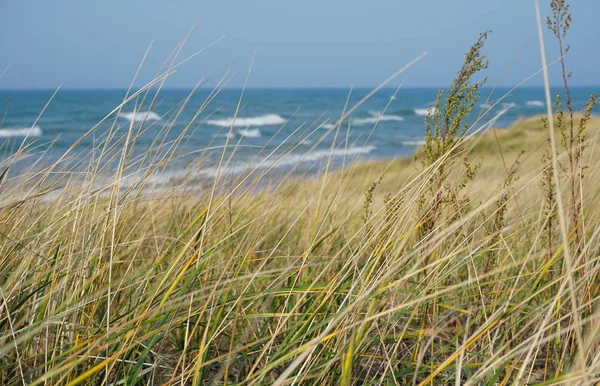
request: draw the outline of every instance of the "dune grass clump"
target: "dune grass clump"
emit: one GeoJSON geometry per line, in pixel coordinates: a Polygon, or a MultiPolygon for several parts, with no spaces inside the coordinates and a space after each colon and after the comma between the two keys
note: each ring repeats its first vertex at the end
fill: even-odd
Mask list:
{"type": "Polygon", "coordinates": [[[447,206],[454,207],[448,221],[458,218],[463,211],[468,209],[468,198],[460,198],[461,192],[469,181],[473,179],[476,168],[463,156],[462,160],[465,167],[464,178],[459,182],[448,184],[448,173],[452,168],[456,159],[456,155],[461,153],[461,140],[466,134],[469,128],[466,118],[479,98],[479,89],[487,80],[472,82],[472,77],[481,71],[487,69],[489,64],[481,50],[488,34],[487,32],[480,35],[479,39],[466,54],[464,63],[456,78],[450,88],[443,104],[442,102],[443,90],[439,91],[433,108],[429,110],[425,120],[425,144],[423,148],[424,158],[422,162],[425,168],[435,167],[436,171],[435,178],[431,180],[427,193],[420,204],[424,224],[422,233],[424,236],[434,229],[442,211],[447,206]],[[427,203],[428,196],[432,197],[431,202],[427,203]]]}
{"type": "MultiPolygon", "coordinates": [[[[356,163],[339,170],[328,169],[309,179],[290,174],[278,181],[269,180],[268,168],[234,174],[220,173],[202,183],[190,176],[162,187],[155,179],[176,156],[184,134],[173,140],[159,134],[151,149],[139,157],[132,151],[140,134],[158,122],[133,122],[127,127],[112,126],[89,162],[83,164],[71,148],[57,164],[14,172],[17,162],[36,149],[26,145],[0,164],[4,170],[0,181],[0,385],[100,385],[401,384],[432,385],[593,384],[600,381],[600,195],[599,118],[591,114],[593,104],[565,119],[558,111],[550,121],[538,116],[515,122],[510,128],[470,135],[481,127],[465,123],[481,84],[470,78],[488,66],[482,51],[485,33],[466,56],[465,64],[442,104],[441,93],[427,121],[426,144],[410,159],[356,163]],[[551,147],[548,128],[567,132],[565,148],[551,147]],[[567,222],[556,212],[559,205],[570,208],[567,222]],[[576,179],[576,206],[572,206],[571,176],[576,179]],[[580,125],[571,138],[569,128],[573,121],[580,125]],[[568,226],[566,241],[559,227],[568,226]],[[562,176],[554,174],[557,159],[562,176]]],[[[225,170],[232,153],[223,152],[217,170],[225,170]]],[[[132,97],[154,100],[148,87],[132,97]]],[[[159,132],[166,134],[176,109],[159,132]]]]}

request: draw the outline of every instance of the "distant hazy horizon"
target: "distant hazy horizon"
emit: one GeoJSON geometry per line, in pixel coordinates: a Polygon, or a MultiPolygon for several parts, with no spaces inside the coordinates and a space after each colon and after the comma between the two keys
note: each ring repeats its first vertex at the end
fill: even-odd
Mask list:
{"type": "MultiPolygon", "coordinates": [[[[370,91],[379,85],[365,86],[351,86],[247,86],[244,90],[286,91],[284,90],[297,91],[326,90],[337,91],[370,91]]],[[[55,92],[58,88],[61,91],[108,91],[112,92],[123,91],[127,91],[128,87],[110,87],[105,88],[97,87],[63,87],[60,85],[55,88],[36,88],[32,87],[26,88],[4,88],[0,87],[0,92],[39,91],[55,92]]],[[[414,85],[408,86],[401,86],[400,89],[409,90],[445,90],[450,85],[437,85],[418,86],[414,85]]],[[[488,84],[481,88],[482,93],[494,89],[506,91],[518,86],[516,85],[503,85],[495,87],[488,84]]],[[[161,91],[192,91],[193,87],[162,87],[161,91]]],[[[589,85],[569,85],[570,88],[584,89],[591,88],[600,88],[600,84],[591,84],[589,85]]],[[[543,89],[544,85],[520,85],[518,89],[543,89]]],[[[238,86],[228,86],[221,89],[231,91],[241,91],[245,88],[238,86]]],[[[551,89],[558,88],[557,92],[562,92],[564,85],[561,83],[550,84],[551,89]]],[[[388,86],[380,88],[381,92],[389,91],[394,92],[399,86],[392,87],[388,86]]],[[[207,86],[200,89],[203,90],[212,90],[214,86],[207,86]]],[[[132,92],[138,90],[134,86],[132,92]]],[[[158,90],[155,88],[150,88],[150,90],[158,90]]]]}
{"type": "MultiPolygon", "coordinates": [[[[178,56],[179,61],[219,40],[205,51],[182,66],[165,83],[169,89],[191,88],[203,77],[208,77],[208,85],[213,86],[224,76],[235,74],[228,87],[239,88],[243,85],[255,51],[256,55],[248,83],[249,88],[372,88],[424,51],[429,52],[426,57],[393,82],[393,87],[404,81],[405,87],[446,87],[460,68],[465,53],[483,31],[493,30],[485,46],[490,58],[489,85],[514,86],[541,69],[534,0],[506,0],[501,3],[474,0],[403,2],[384,0],[374,3],[308,0],[299,4],[268,0],[253,3],[183,0],[174,5],[163,1],[109,0],[91,3],[74,0],[58,0],[46,2],[8,0],[0,4],[0,74],[7,69],[0,83],[0,89],[54,89],[60,85],[68,89],[122,89],[128,87],[147,48],[154,42],[134,87],[140,86],[151,80],[172,52],[188,33],[193,25],[197,25],[178,56]]],[[[572,1],[573,23],[566,40],[573,48],[566,58],[567,66],[574,71],[571,85],[600,85],[600,53],[595,50],[597,16],[600,12],[600,2],[592,0],[572,1]]],[[[545,32],[548,62],[557,58],[558,52],[552,33],[545,32]]],[[[550,73],[552,84],[561,85],[559,66],[552,66],[550,73]]],[[[538,74],[525,84],[531,86],[542,85],[542,77],[538,74]]],[[[549,15],[549,1],[541,0],[543,15],[549,15]]]]}

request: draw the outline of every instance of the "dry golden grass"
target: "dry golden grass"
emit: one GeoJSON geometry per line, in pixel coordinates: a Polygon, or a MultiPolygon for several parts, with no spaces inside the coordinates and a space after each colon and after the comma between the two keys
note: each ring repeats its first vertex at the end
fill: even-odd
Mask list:
{"type": "MultiPolygon", "coordinates": [[[[417,203],[433,170],[423,170],[418,158],[360,163],[303,180],[288,176],[278,188],[253,192],[251,187],[260,183],[255,174],[245,183],[243,174],[188,194],[181,188],[151,193],[152,185],[144,179],[123,188],[118,169],[111,178],[101,179],[96,165],[61,179],[45,177],[43,171],[11,178],[3,184],[0,224],[2,336],[0,343],[2,384],[336,384],[449,384],[588,383],[598,379],[600,368],[598,301],[600,297],[598,236],[600,227],[597,140],[600,118],[590,120],[583,191],[584,220],[579,254],[574,257],[577,304],[572,305],[563,285],[567,278],[558,231],[547,249],[541,157],[547,138],[538,117],[514,123],[509,129],[490,131],[467,140],[463,148],[482,165],[467,189],[471,209],[463,217],[443,222],[427,237],[420,237],[417,203]],[[490,228],[503,193],[507,198],[504,225],[495,231],[490,228]],[[524,149],[518,180],[506,186],[507,169],[524,149]],[[365,207],[365,190],[381,177],[365,207]],[[575,345],[574,331],[579,328],[585,345],[575,345]],[[573,307],[580,315],[582,324],[574,324],[573,307]]],[[[459,177],[458,167],[447,183],[459,177]]]]}

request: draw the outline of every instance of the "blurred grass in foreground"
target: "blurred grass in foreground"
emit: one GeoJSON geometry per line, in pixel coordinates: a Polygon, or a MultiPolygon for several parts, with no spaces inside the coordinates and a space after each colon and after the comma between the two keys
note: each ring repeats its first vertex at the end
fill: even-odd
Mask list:
{"type": "MultiPolygon", "coordinates": [[[[463,120],[477,98],[468,78],[454,84],[459,91],[429,115],[432,131],[413,159],[357,163],[348,158],[344,168],[333,170],[326,161],[317,175],[307,179],[292,173],[273,179],[268,167],[233,175],[224,172],[211,179],[181,178],[166,189],[157,178],[175,157],[188,129],[173,141],[161,134],[146,155],[132,157],[136,139],[148,126],[132,122],[124,133],[115,123],[85,163],[70,150],[59,162],[44,167],[35,164],[16,173],[13,164],[36,151],[29,142],[1,163],[0,194],[0,383],[8,385],[141,384],[480,384],[592,384],[600,380],[600,159],[597,148],[600,119],[585,111],[566,116],[557,101],[556,123],[536,117],[518,121],[506,130],[495,129],[489,116],[472,127],[486,129],[474,137],[463,120]],[[563,137],[563,148],[548,143],[551,128],[563,137]],[[586,131],[568,132],[568,126],[587,119],[586,131]],[[443,129],[457,116],[451,135],[443,129]]],[[[324,135],[335,135],[337,145],[345,142],[341,121],[324,135]]],[[[478,50],[473,55],[473,73],[486,67],[478,50]]],[[[149,87],[131,95],[137,97],[154,101],[149,87]]],[[[223,151],[218,171],[233,159],[223,151]]],[[[557,0],[558,15],[564,18],[564,4],[557,0]]]]}
{"type": "MultiPolygon", "coordinates": [[[[283,383],[419,383],[435,373],[435,383],[444,384],[460,379],[476,384],[515,383],[518,376],[527,382],[596,379],[600,366],[598,299],[600,295],[598,245],[600,188],[596,145],[600,119],[592,117],[585,161],[589,167],[584,180],[580,254],[574,257],[575,284],[585,346],[575,346],[573,316],[563,284],[567,279],[559,236],[547,251],[541,157],[546,139],[543,123],[539,117],[517,122],[506,130],[492,130],[464,142],[466,151],[482,166],[467,188],[472,208],[464,217],[440,225],[425,240],[417,235],[422,224],[415,209],[431,171],[419,172],[414,161],[403,159],[363,163],[303,181],[290,178],[278,188],[249,192],[253,184],[236,184],[236,177],[220,188],[187,195],[184,188],[141,194],[149,189],[144,179],[131,187],[114,189],[118,175],[100,187],[93,172],[68,177],[50,200],[43,200],[44,179],[29,193],[18,183],[42,174],[5,181],[0,215],[2,304],[1,384],[17,384],[118,383],[273,383],[302,353],[308,353],[283,383]],[[505,193],[505,226],[491,233],[490,222],[498,211],[497,200],[505,193]],[[518,180],[506,187],[507,169],[524,148],[518,180]],[[370,199],[369,215],[365,217],[365,191],[378,180],[370,199]],[[582,351],[586,361],[583,368],[573,359],[582,351]],[[487,261],[498,259],[492,270],[487,261]]],[[[449,180],[460,178],[460,173],[451,173],[449,180]]]]}

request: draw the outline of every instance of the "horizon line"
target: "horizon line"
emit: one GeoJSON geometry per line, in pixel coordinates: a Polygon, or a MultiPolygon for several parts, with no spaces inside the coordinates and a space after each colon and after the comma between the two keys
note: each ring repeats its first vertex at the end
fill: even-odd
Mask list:
{"type": "MultiPolygon", "coordinates": [[[[340,90],[347,90],[351,89],[358,90],[372,90],[378,86],[247,86],[245,90],[340,90]]],[[[61,90],[68,91],[126,91],[129,86],[117,87],[80,87],[60,87],[61,90]]],[[[19,91],[55,91],[59,87],[34,87],[8,88],[0,87],[0,92],[10,91],[14,92],[19,91]]],[[[424,86],[413,85],[400,87],[400,89],[447,89],[449,85],[443,86],[424,86]]],[[[190,91],[194,87],[179,87],[162,87],[161,90],[170,91],[190,91]]],[[[494,86],[484,85],[481,89],[508,89],[513,88],[516,86],[494,86]]],[[[600,85],[581,85],[578,84],[569,86],[573,88],[600,88],[600,85]]],[[[228,87],[223,87],[222,90],[241,90],[245,87],[237,86],[232,86],[228,87]]],[[[543,88],[543,85],[522,85],[517,88],[543,88]]],[[[386,86],[381,89],[396,89],[399,87],[390,86],[386,86]]],[[[563,84],[549,85],[553,88],[557,87],[562,88],[563,84]]],[[[213,90],[214,88],[205,87],[197,90],[213,90]]],[[[151,86],[150,90],[157,90],[151,86]]]]}

